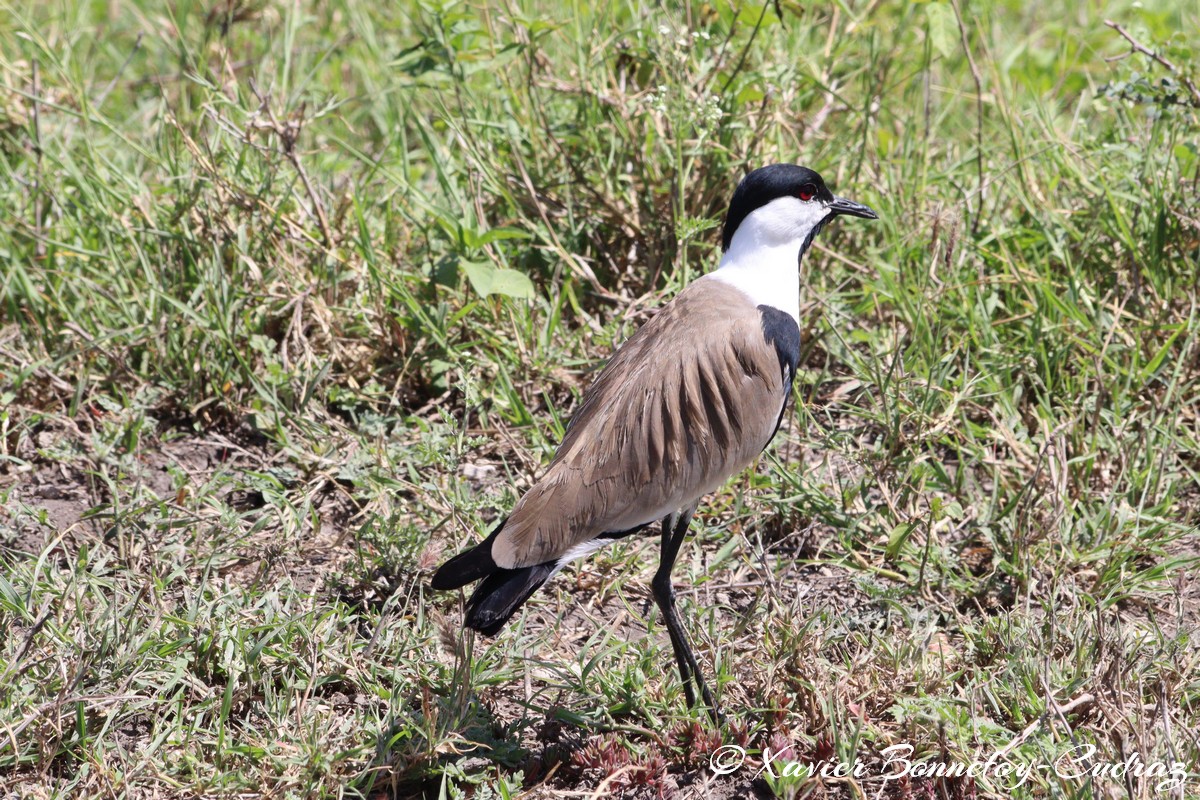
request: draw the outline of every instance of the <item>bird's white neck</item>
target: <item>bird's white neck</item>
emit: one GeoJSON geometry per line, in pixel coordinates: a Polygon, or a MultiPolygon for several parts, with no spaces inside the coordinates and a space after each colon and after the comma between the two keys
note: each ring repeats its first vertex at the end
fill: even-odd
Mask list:
{"type": "Polygon", "coordinates": [[[802,248],[814,229],[830,213],[822,205],[805,203],[793,198],[777,199],[757,209],[746,217],[737,228],[718,268],[710,277],[734,286],[747,294],[755,306],[767,305],[788,313],[799,324],[800,257],[802,248]]]}
{"type": "Polygon", "coordinates": [[[729,284],[743,291],[755,306],[765,305],[777,308],[789,314],[799,323],[799,291],[800,287],[799,260],[800,242],[768,247],[736,248],[737,238],[724,255],[716,272],[711,274],[712,278],[729,284]]]}

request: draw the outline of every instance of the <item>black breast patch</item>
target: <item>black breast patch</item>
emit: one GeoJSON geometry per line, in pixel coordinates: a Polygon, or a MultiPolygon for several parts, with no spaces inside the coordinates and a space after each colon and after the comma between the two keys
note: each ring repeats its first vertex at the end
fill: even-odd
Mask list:
{"type": "Polygon", "coordinates": [[[797,322],[787,313],[777,308],[762,304],[757,307],[761,314],[764,337],[767,342],[774,345],[779,360],[785,395],[771,438],[777,433],[787,407],[787,400],[791,395],[791,389],[799,359],[800,343],[800,334],[797,322]]]}
{"type": "Polygon", "coordinates": [[[791,315],[777,308],[763,304],[757,307],[760,312],[763,332],[766,341],[774,345],[784,381],[789,391],[797,369],[800,350],[800,332],[796,321],[791,315]]]}

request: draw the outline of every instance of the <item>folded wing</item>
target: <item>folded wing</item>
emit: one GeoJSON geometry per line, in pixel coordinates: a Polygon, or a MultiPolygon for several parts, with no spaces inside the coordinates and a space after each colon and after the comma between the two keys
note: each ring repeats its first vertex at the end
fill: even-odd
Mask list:
{"type": "Polygon", "coordinates": [[[597,539],[641,527],[694,502],[750,463],[773,437],[789,392],[800,336],[794,320],[781,312],[756,308],[740,290],[718,281],[701,278],[682,292],[622,346],[589,389],[544,477],[520,499],[492,544],[491,555],[499,567],[511,569],[567,559],[595,548],[597,539]],[[779,334],[780,320],[767,314],[783,315],[786,336],[779,334]]]}

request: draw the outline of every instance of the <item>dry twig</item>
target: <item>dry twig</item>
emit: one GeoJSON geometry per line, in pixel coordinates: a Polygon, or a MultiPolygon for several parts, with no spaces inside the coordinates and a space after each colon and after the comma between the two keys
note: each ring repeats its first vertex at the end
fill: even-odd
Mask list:
{"type": "Polygon", "coordinates": [[[261,108],[269,122],[268,128],[277,135],[284,153],[298,173],[313,208],[313,213],[321,230],[323,242],[327,248],[333,247],[333,238],[322,203],[299,157],[296,147],[304,122],[303,107],[298,115],[293,119],[289,119],[286,124],[280,123],[269,103],[269,98],[260,93],[252,79],[249,86],[261,103],[261,108]]]}
{"type": "Polygon", "coordinates": [[[47,255],[43,225],[43,204],[41,195],[43,151],[41,142],[39,102],[41,91],[38,60],[34,59],[32,63],[31,93],[32,97],[32,116],[34,136],[35,170],[35,178],[31,195],[34,213],[35,256],[39,261],[47,255]]]}
{"type": "Polygon", "coordinates": [[[976,128],[978,197],[978,207],[972,222],[972,229],[973,233],[977,232],[981,220],[984,201],[985,189],[983,162],[983,117],[984,113],[982,77],[969,45],[967,32],[960,8],[958,0],[952,0],[951,5],[955,15],[962,45],[976,88],[977,124],[976,128]]]}

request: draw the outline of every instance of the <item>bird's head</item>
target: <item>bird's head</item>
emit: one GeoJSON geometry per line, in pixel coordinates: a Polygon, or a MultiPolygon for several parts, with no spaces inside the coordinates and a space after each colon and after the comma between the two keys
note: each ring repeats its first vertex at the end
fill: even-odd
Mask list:
{"type": "Polygon", "coordinates": [[[805,167],[789,164],[775,164],[756,169],[744,177],[733,194],[723,227],[723,251],[729,251],[735,243],[750,248],[783,246],[796,241],[801,256],[825,224],[836,216],[845,215],[876,219],[876,213],[867,206],[832,194],[818,173],[805,167]]]}

